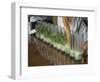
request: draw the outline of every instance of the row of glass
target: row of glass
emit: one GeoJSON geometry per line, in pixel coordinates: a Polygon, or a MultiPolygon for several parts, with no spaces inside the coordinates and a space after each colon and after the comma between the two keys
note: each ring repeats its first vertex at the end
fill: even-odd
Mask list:
{"type": "Polygon", "coordinates": [[[37,37],[48,43],[49,43],[58,49],[59,49],[65,52],[71,56],[71,57],[75,57],[76,60],[80,60],[82,57],[82,52],[76,51],[69,48],[67,44],[66,37],[66,33],[64,29],[65,28],[63,28],[59,26],[44,22],[37,22],[39,23],[35,26],[36,30],[36,37],[37,37]]]}

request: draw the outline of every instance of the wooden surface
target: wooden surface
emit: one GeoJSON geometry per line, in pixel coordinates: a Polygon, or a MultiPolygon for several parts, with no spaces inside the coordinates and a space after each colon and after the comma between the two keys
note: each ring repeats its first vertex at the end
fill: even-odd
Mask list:
{"type": "Polygon", "coordinates": [[[28,45],[28,66],[45,66],[49,65],[49,61],[42,57],[36,48],[36,45],[33,43],[29,42],[28,45]]]}

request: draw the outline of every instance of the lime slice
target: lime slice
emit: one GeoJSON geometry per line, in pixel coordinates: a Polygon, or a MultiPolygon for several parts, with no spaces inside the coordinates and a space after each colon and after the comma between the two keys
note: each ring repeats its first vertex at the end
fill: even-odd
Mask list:
{"type": "Polygon", "coordinates": [[[71,57],[75,57],[75,53],[74,50],[70,50],[70,55],[71,57]]]}
{"type": "Polygon", "coordinates": [[[81,60],[82,58],[82,56],[83,52],[76,51],[75,54],[75,59],[77,60],[81,60]]]}

